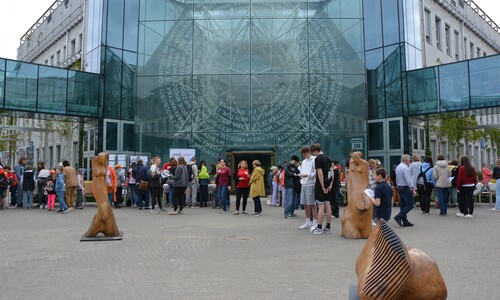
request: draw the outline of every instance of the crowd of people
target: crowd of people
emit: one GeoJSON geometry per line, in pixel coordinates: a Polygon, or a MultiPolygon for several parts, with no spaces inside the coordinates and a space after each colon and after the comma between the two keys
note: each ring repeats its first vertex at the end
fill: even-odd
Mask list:
{"type": "MultiPolygon", "coordinates": [[[[109,203],[117,209],[125,205],[141,210],[148,209],[154,214],[167,210],[162,201],[163,191],[168,188],[168,215],[183,215],[184,208],[207,207],[211,197],[213,209],[220,209],[221,214],[229,213],[231,205],[229,194],[234,180],[236,200],[233,215],[247,214],[247,204],[249,196],[254,202],[253,216],[260,216],[262,212],[261,197],[265,196],[264,178],[265,172],[259,160],[253,160],[251,170],[247,161],[241,160],[233,171],[222,157],[208,167],[204,160],[198,163],[196,156],[188,161],[182,156],[177,158],[171,157],[163,166],[160,157],[153,157],[148,167],[141,158],[125,169],[119,164],[108,167],[106,178],[109,203]],[[125,195],[128,203],[122,203],[125,195]]],[[[447,215],[448,207],[459,209],[456,216],[472,219],[474,210],[473,194],[478,181],[476,171],[466,156],[461,156],[459,162],[455,160],[449,162],[440,154],[434,164],[431,157],[425,157],[422,164],[418,155],[403,154],[399,165],[394,166],[390,177],[377,159],[369,159],[369,187],[372,192],[366,194],[374,206],[373,220],[383,219],[389,222],[394,204],[400,204],[400,210],[393,218],[396,223],[403,227],[413,226],[406,216],[415,207],[417,194],[421,213],[429,216],[432,196],[435,195],[436,205],[441,216],[447,215]]],[[[314,234],[331,233],[331,218],[339,218],[341,187],[344,175],[338,161],[330,158],[322,152],[320,144],[314,144],[310,147],[305,146],[300,149],[303,160],[294,155],[282,165],[270,167],[268,178],[271,189],[267,204],[271,206],[283,206],[283,217],[289,219],[297,216],[295,211],[301,206],[305,213],[305,222],[299,229],[308,229],[314,234]]],[[[33,190],[37,190],[38,205],[40,209],[54,210],[56,197],[59,203],[59,213],[66,213],[74,209],[83,209],[85,204],[84,169],[75,170],[66,160],[53,169],[46,168],[44,162],[39,162],[35,170],[26,164],[26,157],[21,157],[13,169],[8,166],[0,166],[0,190],[1,202],[0,209],[20,207],[33,209],[33,190]],[[10,193],[10,207],[6,202],[6,193],[10,193]]],[[[492,172],[485,164],[482,169],[483,185],[487,187],[492,179],[496,188],[500,188],[500,162],[498,159],[492,172]]],[[[349,163],[353,157],[352,150],[346,164],[346,180],[349,180],[349,163]]],[[[496,206],[491,211],[500,211],[499,193],[496,194],[496,206]]]]}

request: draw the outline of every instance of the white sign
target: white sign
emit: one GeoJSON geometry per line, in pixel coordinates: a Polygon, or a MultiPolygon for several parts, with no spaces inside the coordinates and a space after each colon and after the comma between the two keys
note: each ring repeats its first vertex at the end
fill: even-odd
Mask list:
{"type": "Polygon", "coordinates": [[[352,138],[351,141],[351,149],[356,150],[362,150],[363,148],[363,139],[361,138],[352,138]]]}
{"type": "Polygon", "coordinates": [[[186,148],[187,149],[179,148],[171,148],[170,151],[169,155],[170,157],[174,157],[177,161],[178,157],[183,156],[187,162],[188,161],[192,159],[191,158],[195,156],[196,152],[196,149],[192,149],[186,148]]]}
{"type": "Polygon", "coordinates": [[[136,162],[140,159],[142,160],[144,165],[148,165],[149,164],[148,157],[149,156],[130,156],[130,163],[136,162]]]}
{"type": "Polygon", "coordinates": [[[127,156],[125,155],[118,155],[117,162],[119,164],[124,168],[127,167],[127,159],[126,161],[127,156]]]}
{"type": "Polygon", "coordinates": [[[116,163],[116,155],[114,154],[109,154],[109,160],[108,165],[112,167],[114,167],[116,163]]]}

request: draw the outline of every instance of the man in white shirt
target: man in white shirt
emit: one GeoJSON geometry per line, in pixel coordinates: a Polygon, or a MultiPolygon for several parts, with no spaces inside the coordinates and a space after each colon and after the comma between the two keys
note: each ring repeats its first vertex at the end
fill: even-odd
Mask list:
{"type": "Polygon", "coordinates": [[[299,227],[299,229],[307,229],[312,227],[315,228],[317,227],[317,214],[314,195],[314,192],[316,176],[315,163],[314,165],[315,156],[311,155],[309,147],[305,146],[300,149],[301,154],[303,155],[304,159],[300,168],[301,186],[300,204],[305,206],[306,223],[299,227]],[[312,212],[313,221],[311,225],[311,210],[312,212]]]}

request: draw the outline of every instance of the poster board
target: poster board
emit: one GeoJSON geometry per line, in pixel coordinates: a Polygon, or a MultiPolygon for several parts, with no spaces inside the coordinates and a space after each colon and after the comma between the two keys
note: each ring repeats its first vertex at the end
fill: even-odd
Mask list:
{"type": "Polygon", "coordinates": [[[142,155],[138,156],[132,156],[134,155],[130,156],[130,163],[136,162],[138,162],[136,161],[140,159],[143,160],[144,165],[148,165],[149,163],[149,157],[147,156],[142,155]]]}
{"type": "Polygon", "coordinates": [[[196,149],[188,148],[170,148],[169,158],[170,157],[174,157],[177,161],[178,157],[182,156],[184,157],[186,161],[190,161],[192,157],[194,157],[196,154],[196,149]]]}

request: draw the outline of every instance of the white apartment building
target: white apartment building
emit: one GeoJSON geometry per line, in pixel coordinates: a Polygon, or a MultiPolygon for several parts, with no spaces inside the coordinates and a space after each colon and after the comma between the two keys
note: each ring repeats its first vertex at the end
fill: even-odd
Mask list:
{"type": "MultiPolygon", "coordinates": [[[[500,53],[500,27],[478,6],[471,0],[423,0],[421,4],[423,57],[423,66],[428,67],[456,62],[500,53]]],[[[460,154],[467,154],[477,169],[484,163],[493,164],[498,157],[496,145],[493,145],[486,136],[484,141],[461,141],[459,146],[460,154]]],[[[422,157],[425,156],[425,117],[409,118],[409,133],[412,152],[422,157]]],[[[457,158],[457,148],[454,143],[439,139],[431,132],[429,147],[434,161],[439,154],[445,155],[450,160],[457,158]]],[[[487,128],[500,126],[500,110],[493,108],[467,112],[466,114],[475,116],[479,126],[487,128]]]]}

